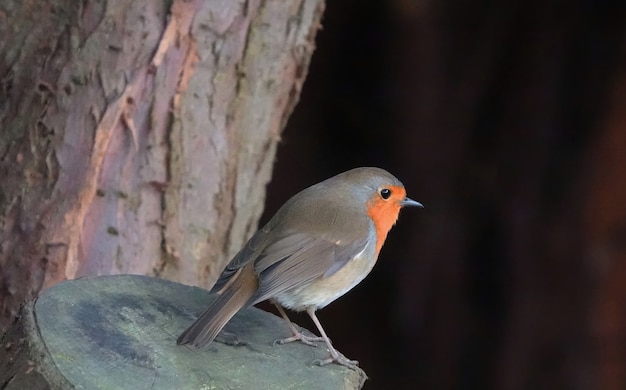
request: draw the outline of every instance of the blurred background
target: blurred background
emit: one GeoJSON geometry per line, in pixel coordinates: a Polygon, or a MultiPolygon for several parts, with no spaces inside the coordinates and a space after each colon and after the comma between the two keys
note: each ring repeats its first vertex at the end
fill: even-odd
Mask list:
{"type": "MultiPolygon", "coordinates": [[[[283,135],[262,223],[266,221],[288,197],[307,186],[352,167],[372,165],[388,169],[405,183],[409,196],[425,204],[424,210],[405,209],[390,235],[372,274],[352,291],[319,313],[321,322],[339,350],[359,362],[370,377],[366,389],[626,389],[626,61],[626,2],[482,1],[343,0],[329,1],[303,95],[283,135]]],[[[315,329],[306,315],[294,318],[300,325],[315,329]]]]}

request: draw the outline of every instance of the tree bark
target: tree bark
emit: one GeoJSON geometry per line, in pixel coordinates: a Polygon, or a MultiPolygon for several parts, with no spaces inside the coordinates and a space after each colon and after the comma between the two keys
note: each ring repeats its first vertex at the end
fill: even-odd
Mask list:
{"type": "Polygon", "coordinates": [[[314,39],[323,9],[323,1],[193,1],[123,0],[114,2],[58,0],[44,3],[29,1],[4,1],[0,7],[0,238],[0,329],[16,314],[20,303],[59,281],[85,275],[128,273],[155,275],[190,284],[210,285],[226,262],[256,228],[282,127],[297,101],[314,47],[314,39]]]}

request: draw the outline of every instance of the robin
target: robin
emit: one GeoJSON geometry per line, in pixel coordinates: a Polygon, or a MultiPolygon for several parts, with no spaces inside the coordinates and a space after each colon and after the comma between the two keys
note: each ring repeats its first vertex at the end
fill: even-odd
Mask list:
{"type": "Polygon", "coordinates": [[[291,330],[292,336],[275,342],[281,344],[297,341],[314,346],[316,341],[325,341],[331,357],[315,362],[321,366],[333,362],[352,368],[359,362],[348,359],[335,349],[316,316],[315,311],[326,306],[353,288],[369,274],[375,263],[389,231],[398,218],[400,209],[405,206],[423,207],[421,203],[408,198],[403,184],[388,172],[380,168],[362,167],[344,172],[303,190],[288,200],[262,229],[256,232],[225,268],[210,292],[220,294],[191,326],[178,337],[177,344],[191,344],[196,347],[202,347],[211,342],[234,315],[243,308],[269,299],[273,302],[291,330]],[[322,337],[307,336],[298,331],[289,319],[283,307],[299,312],[307,311],[322,337]]]}

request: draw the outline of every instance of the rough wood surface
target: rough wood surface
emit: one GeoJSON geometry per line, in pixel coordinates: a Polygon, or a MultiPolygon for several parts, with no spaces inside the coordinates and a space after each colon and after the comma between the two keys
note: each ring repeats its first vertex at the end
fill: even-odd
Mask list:
{"type": "Polygon", "coordinates": [[[273,346],[272,341],[289,335],[289,329],[279,317],[255,308],[246,309],[233,318],[215,342],[202,350],[176,345],[175,338],[212,299],[206,291],[157,278],[129,275],[89,277],[61,283],[47,290],[35,301],[24,306],[20,318],[3,337],[0,359],[0,383],[7,389],[67,388],[71,386],[87,389],[220,389],[359,389],[365,380],[364,372],[335,365],[321,367],[311,364],[315,359],[326,358],[327,352],[322,343],[316,348],[297,343],[273,346]]]}
{"type": "Polygon", "coordinates": [[[130,273],[156,275],[191,284],[208,286],[257,225],[282,128],[297,101],[306,74],[324,4],[322,0],[219,1],[189,0],[47,1],[9,0],[0,2],[0,240],[0,330],[16,314],[19,304],[59,281],[87,275],[130,273]]]}

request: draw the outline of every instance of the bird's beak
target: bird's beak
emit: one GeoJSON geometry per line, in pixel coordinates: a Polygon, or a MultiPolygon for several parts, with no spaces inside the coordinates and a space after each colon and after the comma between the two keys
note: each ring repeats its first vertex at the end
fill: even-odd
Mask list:
{"type": "Polygon", "coordinates": [[[418,207],[422,208],[424,207],[421,203],[411,199],[407,197],[405,197],[400,203],[402,207],[418,207]]]}

